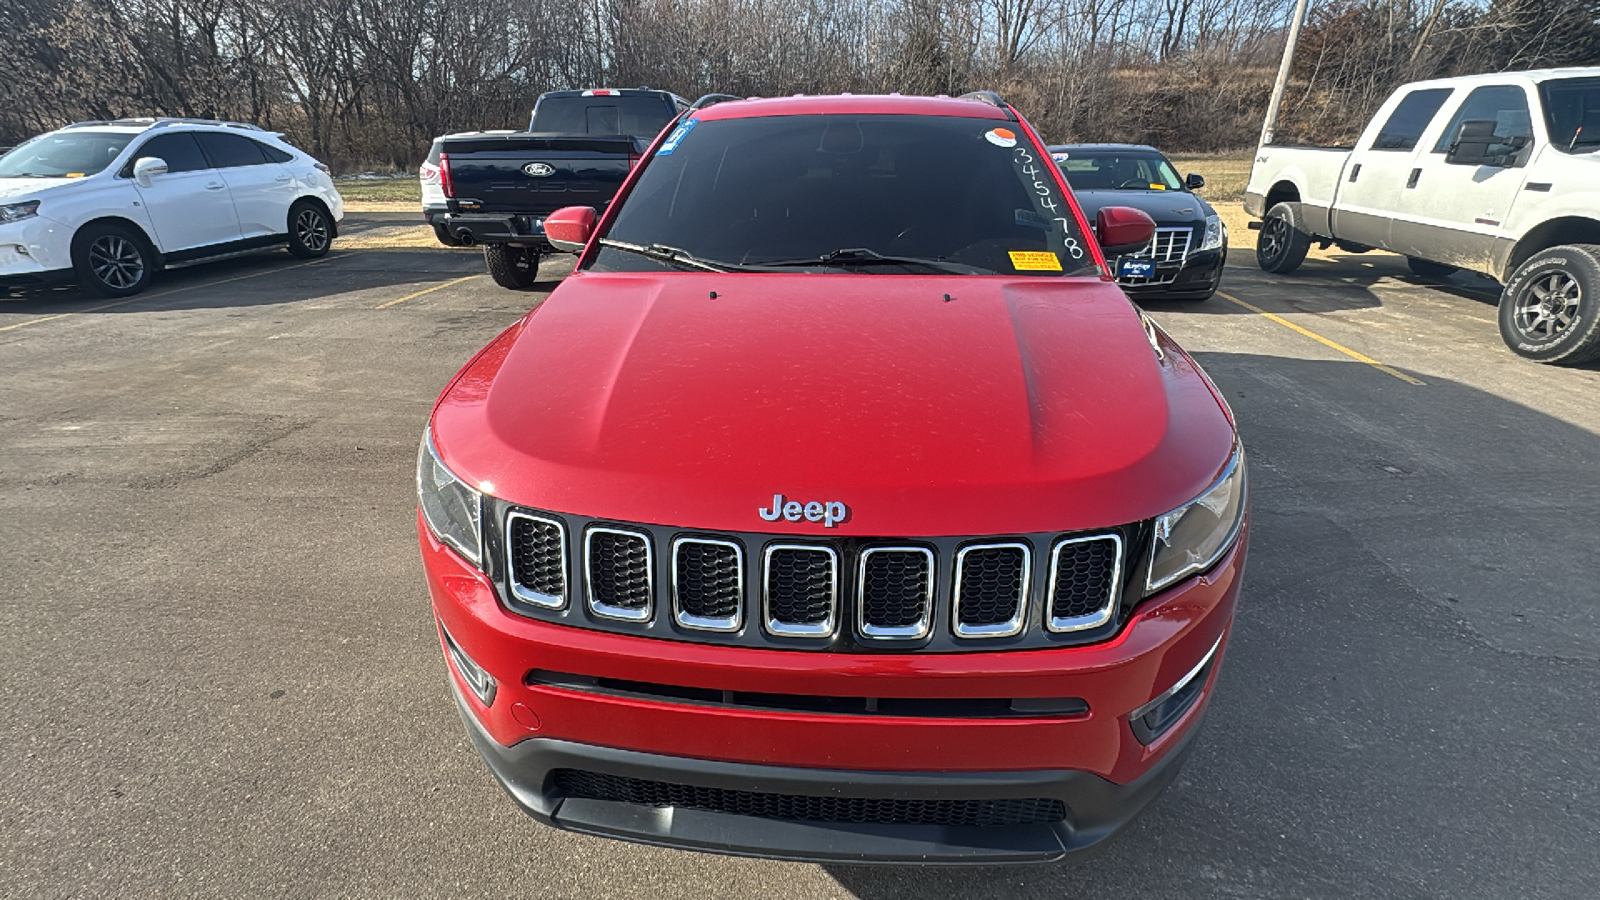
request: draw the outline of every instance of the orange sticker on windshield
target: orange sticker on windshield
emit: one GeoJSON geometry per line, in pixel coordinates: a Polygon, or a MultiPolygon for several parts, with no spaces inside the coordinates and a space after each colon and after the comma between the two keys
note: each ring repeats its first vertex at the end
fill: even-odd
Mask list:
{"type": "Polygon", "coordinates": [[[1162,184],[1150,183],[1150,189],[1155,190],[1166,190],[1166,185],[1162,184]]]}
{"type": "Polygon", "coordinates": [[[1042,251],[1009,251],[1008,254],[1015,269],[1019,271],[1063,271],[1062,266],[1056,254],[1052,252],[1042,251]]]}
{"type": "Polygon", "coordinates": [[[1017,139],[1015,132],[1005,128],[995,128],[985,133],[985,139],[991,143],[1004,148],[1016,147],[1017,139]]]}

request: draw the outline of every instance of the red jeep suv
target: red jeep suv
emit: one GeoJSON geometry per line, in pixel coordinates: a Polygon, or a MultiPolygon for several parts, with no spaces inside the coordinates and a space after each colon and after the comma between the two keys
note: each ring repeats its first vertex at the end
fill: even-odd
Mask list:
{"type": "Polygon", "coordinates": [[[1124,296],[1107,272],[1102,251],[1129,252],[1151,240],[1151,220],[1125,207],[1100,210],[1092,232],[1034,130],[997,96],[860,96],[701,100],[661,136],[603,216],[572,206],[546,219],[550,240],[581,255],[566,282],[473,358],[438,398],[419,455],[419,538],[441,642],[467,731],[504,789],[538,821],[579,832],[714,852],[801,860],[989,863],[1052,859],[1106,840],[1176,776],[1215,683],[1238,593],[1246,547],[1246,470],[1230,411],[1196,363],[1124,296]]]}

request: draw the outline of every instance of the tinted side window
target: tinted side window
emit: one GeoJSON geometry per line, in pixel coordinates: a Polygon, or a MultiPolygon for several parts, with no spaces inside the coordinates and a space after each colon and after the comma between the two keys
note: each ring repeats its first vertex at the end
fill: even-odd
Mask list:
{"type": "Polygon", "coordinates": [[[1406,151],[1413,150],[1421,135],[1453,90],[1447,87],[1412,91],[1404,97],[1381,129],[1371,149],[1406,151]]]}
{"type": "Polygon", "coordinates": [[[1494,85],[1477,88],[1471,92],[1456,111],[1433,149],[1433,153],[1447,153],[1461,122],[1473,120],[1491,120],[1496,122],[1494,137],[1532,136],[1531,118],[1525,92],[1519,85],[1494,85]]]}
{"type": "MultiPolygon", "coordinates": [[[[155,136],[139,148],[134,155],[133,160],[145,157],[155,157],[164,160],[167,164],[169,173],[178,173],[202,170],[211,168],[192,135],[188,133],[173,133],[155,136]]],[[[126,173],[131,176],[131,167],[126,173]]]]}
{"type": "Polygon", "coordinates": [[[249,139],[239,135],[217,132],[201,132],[196,135],[217,169],[265,164],[266,160],[260,145],[249,139]]]}
{"type": "Polygon", "coordinates": [[[290,162],[294,159],[292,155],[270,145],[259,142],[253,141],[251,143],[256,143],[269,162],[282,164],[290,162]]]}

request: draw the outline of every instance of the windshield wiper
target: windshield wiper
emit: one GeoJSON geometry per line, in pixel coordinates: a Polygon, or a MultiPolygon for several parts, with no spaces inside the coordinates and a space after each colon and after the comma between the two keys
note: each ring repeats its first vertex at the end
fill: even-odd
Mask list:
{"type": "Polygon", "coordinates": [[[646,245],[635,244],[602,237],[596,242],[602,246],[610,247],[634,253],[654,260],[671,264],[677,264],[706,271],[723,272],[741,270],[747,268],[735,264],[699,259],[685,250],[657,243],[646,245]]]}
{"type": "Polygon", "coordinates": [[[929,258],[886,255],[867,248],[844,248],[816,257],[763,261],[756,265],[764,267],[794,267],[824,265],[841,266],[870,266],[875,265],[920,266],[938,273],[951,274],[979,274],[985,271],[976,267],[929,258]]]}

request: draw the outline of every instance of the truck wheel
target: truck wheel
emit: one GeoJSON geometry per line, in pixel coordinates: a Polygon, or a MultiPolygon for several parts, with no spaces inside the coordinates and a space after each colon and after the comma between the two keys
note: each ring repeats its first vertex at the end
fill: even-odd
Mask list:
{"type": "Polygon", "coordinates": [[[1257,244],[1256,253],[1259,267],[1263,270],[1277,274],[1286,274],[1294,271],[1302,264],[1310,248],[1310,237],[1299,226],[1296,206],[1289,203],[1278,203],[1266,212],[1257,244]]]}
{"type": "Polygon", "coordinates": [[[444,224],[436,223],[431,226],[439,242],[444,245],[453,247],[462,245],[449,230],[444,224]]]}
{"type": "Polygon", "coordinates": [[[144,237],[128,227],[107,222],[87,225],[76,234],[72,243],[71,255],[77,283],[83,290],[108,297],[128,297],[143,291],[154,279],[159,262],[156,254],[144,237]]]}
{"type": "Polygon", "coordinates": [[[536,281],[540,254],[538,250],[501,244],[485,244],[484,255],[489,274],[498,285],[515,290],[526,290],[532,287],[536,281]]]}
{"type": "Polygon", "coordinates": [[[288,217],[289,230],[288,251],[298,258],[309,259],[325,256],[329,251],[334,234],[333,227],[326,212],[320,204],[310,200],[300,200],[291,206],[288,217]]]}
{"type": "Polygon", "coordinates": [[[1516,269],[1503,290],[1498,317],[1502,338],[1512,351],[1525,358],[1547,364],[1577,364],[1600,358],[1600,245],[1567,245],[1550,248],[1534,254],[1516,269]]]}
{"type": "Polygon", "coordinates": [[[1459,267],[1434,262],[1414,257],[1407,257],[1407,262],[1410,269],[1417,276],[1430,279],[1443,279],[1457,271],[1459,267]]]}

